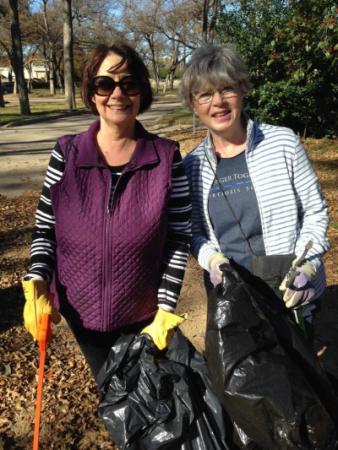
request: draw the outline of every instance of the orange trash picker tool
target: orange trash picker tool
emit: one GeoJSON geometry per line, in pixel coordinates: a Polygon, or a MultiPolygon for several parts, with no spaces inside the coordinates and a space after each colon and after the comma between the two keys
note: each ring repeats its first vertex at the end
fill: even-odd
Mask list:
{"type": "Polygon", "coordinates": [[[34,429],[33,450],[38,450],[39,444],[40,422],[42,403],[43,381],[45,364],[47,345],[48,340],[50,339],[51,333],[51,326],[50,319],[51,319],[49,314],[43,314],[41,318],[39,329],[39,360],[38,379],[36,399],[35,410],[34,425],[34,429]]]}

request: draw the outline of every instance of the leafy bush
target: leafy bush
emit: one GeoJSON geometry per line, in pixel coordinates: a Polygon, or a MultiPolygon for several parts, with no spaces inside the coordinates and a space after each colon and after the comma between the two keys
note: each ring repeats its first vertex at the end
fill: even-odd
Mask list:
{"type": "Polygon", "coordinates": [[[250,115],[259,121],[278,125],[288,126],[305,137],[309,135],[317,137],[336,137],[338,133],[337,126],[337,117],[338,103],[337,96],[331,95],[334,88],[337,92],[337,86],[327,86],[321,79],[317,79],[303,86],[290,80],[273,82],[269,81],[255,89],[251,93],[248,100],[250,115]]]}
{"type": "Polygon", "coordinates": [[[267,122],[289,126],[301,134],[317,137],[326,136],[337,137],[338,113],[338,60],[336,56],[338,49],[337,6],[332,0],[299,0],[295,1],[275,0],[260,2],[253,0],[247,0],[242,2],[230,1],[221,16],[218,28],[220,42],[233,42],[247,63],[252,83],[256,87],[249,99],[252,115],[259,119],[267,122]]]}

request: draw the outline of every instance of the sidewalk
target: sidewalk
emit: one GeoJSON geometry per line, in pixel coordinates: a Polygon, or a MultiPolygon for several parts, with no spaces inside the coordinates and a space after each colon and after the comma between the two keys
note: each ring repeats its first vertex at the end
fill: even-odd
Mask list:
{"type": "MultiPolygon", "coordinates": [[[[37,117],[32,116],[27,118],[14,120],[9,122],[0,122],[0,128],[10,128],[30,124],[41,123],[79,115],[92,115],[90,111],[84,107],[73,111],[50,114],[43,116],[43,114],[37,117]]],[[[155,97],[150,111],[154,109],[162,111],[164,113],[172,110],[173,106],[178,107],[182,105],[176,95],[169,95],[165,97],[155,97]]],[[[50,96],[46,97],[30,97],[30,104],[39,103],[60,103],[63,99],[63,97],[55,97],[50,96]]],[[[19,101],[17,95],[11,94],[7,94],[5,100],[11,106],[15,106],[19,104],[19,101]]],[[[77,102],[79,102],[81,98],[77,98],[77,102]]],[[[6,109],[2,110],[5,114],[6,109]]]]}
{"type": "MultiPolygon", "coordinates": [[[[67,134],[74,134],[84,131],[97,117],[87,111],[56,115],[52,117],[35,118],[13,122],[9,125],[0,128],[0,194],[12,197],[19,195],[28,190],[40,190],[49,160],[51,151],[58,137],[67,134]]],[[[163,126],[160,122],[161,117],[166,113],[174,110],[182,104],[175,98],[167,98],[163,101],[159,100],[154,102],[150,110],[138,117],[141,122],[149,131],[162,135],[171,134],[175,131],[185,130],[187,126],[163,126]]]]}

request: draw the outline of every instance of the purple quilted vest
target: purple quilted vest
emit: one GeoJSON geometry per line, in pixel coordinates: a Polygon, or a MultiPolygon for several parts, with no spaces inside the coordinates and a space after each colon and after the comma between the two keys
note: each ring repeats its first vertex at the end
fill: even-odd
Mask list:
{"type": "MultiPolygon", "coordinates": [[[[89,329],[105,332],[148,319],[153,316],[157,308],[157,293],[160,282],[167,232],[167,212],[166,207],[171,188],[171,170],[176,143],[149,133],[137,122],[137,145],[132,158],[121,175],[114,191],[110,211],[108,207],[111,190],[111,172],[99,155],[95,137],[100,122],[94,122],[87,131],[78,135],[68,155],[64,174],[60,182],[51,187],[52,204],[55,217],[55,229],[57,246],[54,288],[56,295],[55,301],[63,315],[74,323],[89,329]]],[[[64,153],[69,137],[65,136],[58,141],[64,153]]]]}

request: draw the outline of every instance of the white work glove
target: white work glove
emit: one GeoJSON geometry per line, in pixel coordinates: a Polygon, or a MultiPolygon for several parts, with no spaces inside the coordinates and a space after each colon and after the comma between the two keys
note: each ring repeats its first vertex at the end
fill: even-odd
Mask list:
{"type": "Polygon", "coordinates": [[[221,253],[215,253],[209,260],[209,272],[210,280],[214,287],[215,287],[221,283],[223,275],[222,272],[219,267],[223,264],[225,263],[229,264],[229,260],[221,253]]]}
{"type": "Polygon", "coordinates": [[[306,262],[300,266],[302,267],[297,267],[296,270],[297,274],[293,282],[290,286],[287,286],[288,278],[287,274],[279,287],[282,292],[284,291],[283,299],[287,308],[296,308],[302,306],[306,304],[311,300],[315,293],[315,291],[312,282],[316,272],[314,266],[310,262],[306,262]]]}

